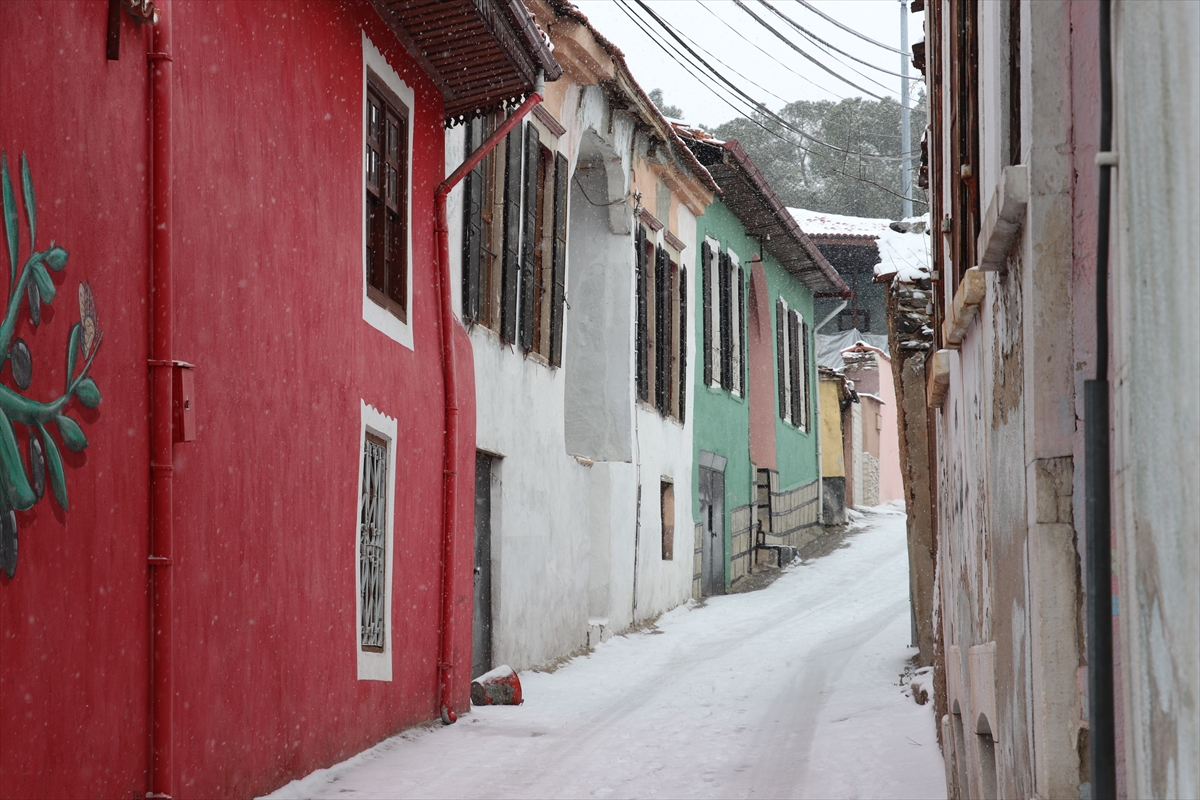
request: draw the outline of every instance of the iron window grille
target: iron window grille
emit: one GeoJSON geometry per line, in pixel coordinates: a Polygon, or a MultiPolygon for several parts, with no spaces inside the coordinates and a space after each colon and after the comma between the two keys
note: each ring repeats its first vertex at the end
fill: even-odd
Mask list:
{"type": "Polygon", "coordinates": [[[387,441],[368,432],[364,443],[359,520],[359,564],[361,601],[360,634],[360,646],[363,651],[380,653],[384,651],[385,642],[386,558],[388,460],[387,441]]]}

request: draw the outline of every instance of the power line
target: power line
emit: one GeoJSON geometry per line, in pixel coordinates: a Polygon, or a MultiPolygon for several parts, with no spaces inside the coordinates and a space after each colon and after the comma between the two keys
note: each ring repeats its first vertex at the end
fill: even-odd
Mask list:
{"type": "Polygon", "coordinates": [[[866,36],[860,32],[842,23],[819,10],[806,0],[796,0],[799,4],[845,31],[852,34],[861,39],[882,48],[900,55],[911,58],[911,53],[890,46],[877,41],[866,36]]]}
{"type": "MultiPolygon", "coordinates": [[[[789,122],[752,97],[717,70],[683,41],[670,24],[657,15],[643,0],[632,0],[681,46],[684,50],[710,73],[712,78],[723,84],[741,101],[782,127],[793,132],[807,140],[836,152],[866,160],[881,161],[890,163],[915,160],[920,157],[920,153],[905,153],[898,156],[886,156],[853,151],[828,143],[794,126],[789,122]]],[[[647,31],[645,27],[625,5],[631,0],[618,0],[626,14],[638,24],[648,36],[684,68],[695,76],[696,72],[681,62],[667,49],[662,41],[647,31]]],[[[767,132],[796,147],[796,143],[781,136],[755,120],[750,120],[767,132]]],[[[724,98],[720,98],[740,113],[746,114],[724,98]]]]}
{"type": "Polygon", "coordinates": [[[840,101],[846,99],[844,96],[839,95],[826,87],[813,81],[809,78],[794,70],[789,66],[773,56],[756,43],[752,41],[704,4],[702,0],[698,0],[698,5],[711,15],[732,32],[748,44],[758,50],[779,66],[796,76],[818,88],[840,101]]]}
{"type": "MultiPolygon", "coordinates": [[[[817,62],[802,51],[786,36],[769,23],[752,12],[748,7],[738,0],[733,1],[746,13],[752,17],[759,25],[765,28],[790,47],[796,50],[812,60],[828,72],[833,72],[817,62]]],[[[867,75],[832,53],[827,51],[823,53],[838,63],[886,92],[899,94],[895,89],[882,83],[875,78],[867,75]]],[[[764,0],[759,1],[773,11],[778,12],[764,0]]],[[[838,73],[833,73],[842,80],[848,83],[850,82],[838,73]]],[[[885,98],[877,95],[870,95],[881,101],[885,98]]],[[[852,83],[850,85],[863,91],[867,91],[852,83]]],[[[822,46],[817,43],[818,49],[822,46]]]]}
{"type": "MultiPolygon", "coordinates": [[[[840,102],[850,99],[839,95],[820,84],[815,83],[810,79],[794,70],[784,62],[780,61],[757,44],[749,39],[740,31],[731,25],[727,21],[707,7],[702,1],[698,0],[697,4],[733,33],[760,52],[774,63],[784,69],[834,97],[840,102]]],[[[900,134],[875,134],[891,139],[900,139],[900,134]]],[[[788,106],[792,105],[790,101],[783,100],[788,106]]],[[[822,115],[822,125],[826,124],[822,115]]],[[[779,96],[772,93],[775,98],[779,96]]],[[[829,102],[827,101],[813,101],[817,102],[829,102]]],[[[723,64],[719,59],[714,59],[723,64]]]]}
{"type": "Polygon", "coordinates": [[[790,101],[758,83],[740,72],[725,62],[681,31],[677,31],[679,35],[688,40],[691,45],[702,51],[716,62],[747,82],[757,87],[786,105],[790,101]]]}
{"type": "Polygon", "coordinates": [[[765,0],[759,0],[759,2],[797,31],[809,39],[826,48],[849,58],[861,64],[890,76],[905,78],[909,76],[882,68],[841,49],[831,44],[797,23],[765,0]]]}
{"type": "Polygon", "coordinates": [[[772,27],[752,11],[740,0],[734,0],[735,4],[762,26],[771,32],[785,44],[821,69],[843,82],[857,89],[872,98],[882,101],[882,97],[854,83],[836,72],[809,54],[781,33],[772,27]]]}

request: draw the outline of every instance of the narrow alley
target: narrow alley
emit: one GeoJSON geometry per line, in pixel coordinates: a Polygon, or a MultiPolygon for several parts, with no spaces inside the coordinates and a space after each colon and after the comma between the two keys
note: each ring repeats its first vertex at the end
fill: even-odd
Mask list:
{"type": "Polygon", "coordinates": [[[284,786],[269,798],[472,797],[659,797],[945,798],[944,765],[937,746],[932,705],[917,706],[900,682],[911,654],[905,519],[902,512],[883,507],[866,513],[837,550],[810,562],[797,562],[763,591],[715,597],[667,612],[655,624],[615,638],[552,672],[522,672],[523,706],[475,707],[454,726],[431,725],[406,731],[345,762],[284,786]]]}

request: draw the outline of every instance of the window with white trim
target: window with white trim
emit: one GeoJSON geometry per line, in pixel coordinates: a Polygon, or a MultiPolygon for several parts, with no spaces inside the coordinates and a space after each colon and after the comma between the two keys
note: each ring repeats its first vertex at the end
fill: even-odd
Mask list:
{"type": "Polygon", "coordinates": [[[363,402],[358,441],[359,478],[355,532],[355,646],[357,661],[357,677],[361,680],[392,680],[392,645],[391,612],[394,551],[393,547],[397,421],[363,402]]]}
{"type": "Polygon", "coordinates": [[[776,341],[778,398],[779,414],[782,419],[803,431],[808,431],[810,426],[811,364],[811,351],[809,327],[797,310],[789,308],[783,297],[777,299],[776,310],[776,341]]]}
{"type": "Polygon", "coordinates": [[[704,315],[703,342],[705,384],[715,388],[719,387],[737,396],[745,396],[745,272],[737,254],[731,250],[723,250],[715,240],[707,239],[702,246],[702,278],[704,315]]]}
{"type": "Polygon", "coordinates": [[[635,282],[636,298],[635,375],[638,400],[654,407],[662,416],[683,422],[686,414],[687,288],[687,273],[679,251],[655,242],[662,235],[639,224],[635,231],[635,282]]]}
{"type": "Polygon", "coordinates": [[[363,124],[362,167],[362,296],[364,321],[402,345],[412,349],[412,249],[411,244],[412,128],[415,94],[364,34],[362,101],[363,124]]]}

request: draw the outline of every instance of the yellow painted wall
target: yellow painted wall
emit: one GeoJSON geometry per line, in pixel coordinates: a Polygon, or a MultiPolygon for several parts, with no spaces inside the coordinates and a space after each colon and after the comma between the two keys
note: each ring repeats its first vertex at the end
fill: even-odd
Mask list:
{"type": "Polygon", "coordinates": [[[820,393],[822,468],[822,477],[845,477],[845,468],[843,450],[843,439],[838,391],[838,383],[830,380],[820,380],[820,393]]]}

